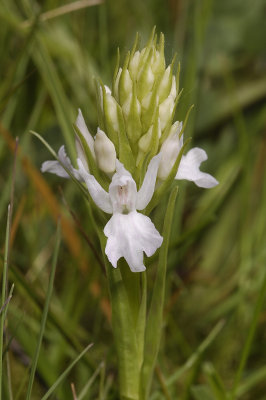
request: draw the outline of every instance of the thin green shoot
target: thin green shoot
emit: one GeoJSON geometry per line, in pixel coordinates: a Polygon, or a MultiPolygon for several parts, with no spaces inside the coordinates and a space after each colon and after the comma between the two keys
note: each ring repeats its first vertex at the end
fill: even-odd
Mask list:
{"type": "Polygon", "coordinates": [[[69,366],[59,377],[56,381],[50,388],[46,393],[41,399],[42,400],[47,400],[49,397],[55,390],[59,385],[65,378],[71,370],[76,364],[85,354],[93,345],[93,343],[91,343],[79,354],[69,366]]]}
{"type": "Polygon", "coordinates": [[[91,377],[83,388],[79,395],[78,394],[77,400],[83,400],[87,394],[89,390],[94,382],[96,378],[97,377],[104,366],[104,362],[101,362],[91,377]]]}
{"type": "MultiPolygon", "coordinates": [[[[8,264],[9,254],[10,229],[11,221],[11,207],[9,204],[8,208],[7,223],[6,227],[5,246],[4,261],[2,279],[2,285],[1,304],[1,308],[5,306],[6,301],[7,281],[8,264]]],[[[4,339],[5,317],[5,312],[2,312],[0,316],[0,400],[2,400],[2,392],[3,372],[3,345],[4,339]]]]}
{"type": "Polygon", "coordinates": [[[30,374],[28,387],[27,389],[26,400],[30,400],[34,379],[38,361],[39,356],[43,337],[47,318],[50,303],[51,299],[54,281],[57,261],[60,243],[60,223],[58,225],[56,236],[55,248],[53,256],[51,272],[46,296],[42,318],[38,340],[38,341],[33,360],[30,374]]]}

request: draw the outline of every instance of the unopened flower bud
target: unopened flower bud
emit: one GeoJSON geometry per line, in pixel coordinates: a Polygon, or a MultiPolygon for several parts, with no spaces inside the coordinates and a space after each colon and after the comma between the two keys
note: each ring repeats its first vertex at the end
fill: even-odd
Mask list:
{"type": "Polygon", "coordinates": [[[138,51],[136,51],[131,59],[129,63],[129,69],[132,79],[137,79],[137,77],[139,70],[140,56],[140,52],[138,51]]]}
{"type": "MultiPolygon", "coordinates": [[[[103,112],[103,91],[101,86],[100,88],[100,104],[102,112],[103,112]]],[[[111,92],[110,88],[106,85],[104,85],[104,90],[106,94],[111,94],[111,92]]]]}
{"type": "Polygon", "coordinates": [[[114,88],[114,95],[117,100],[119,99],[119,85],[120,77],[122,72],[122,68],[120,67],[118,71],[115,79],[114,88]]]}
{"type": "Polygon", "coordinates": [[[118,121],[117,108],[117,103],[116,101],[110,93],[106,93],[106,104],[105,113],[108,117],[108,118],[113,125],[114,130],[117,131],[118,131],[119,125],[118,121]]]}
{"type": "Polygon", "coordinates": [[[173,98],[173,100],[175,100],[177,95],[177,92],[176,79],[174,75],[172,78],[172,83],[171,92],[170,90],[169,96],[173,98]]]}
{"type": "Polygon", "coordinates": [[[162,180],[166,179],[171,171],[178,156],[179,152],[181,148],[181,143],[179,138],[179,134],[182,128],[182,122],[176,121],[172,126],[168,137],[163,143],[160,150],[161,156],[161,160],[159,165],[158,174],[158,178],[162,180]]]}
{"type": "Polygon", "coordinates": [[[142,152],[147,152],[149,148],[151,141],[153,128],[153,124],[146,133],[146,134],[143,135],[139,141],[139,144],[138,142],[139,147],[142,152]]]}
{"type": "Polygon", "coordinates": [[[127,136],[131,142],[132,150],[134,151],[136,150],[137,142],[141,136],[142,132],[141,115],[141,106],[136,95],[135,87],[132,92],[128,97],[128,98],[122,107],[124,118],[127,128],[127,136]]]}
{"type": "Polygon", "coordinates": [[[160,104],[159,109],[159,115],[161,123],[161,127],[162,131],[164,130],[167,124],[167,123],[171,121],[172,115],[174,108],[175,102],[171,96],[170,96],[160,104]]]}
{"type": "Polygon", "coordinates": [[[103,131],[98,128],[97,135],[96,133],[94,145],[97,163],[100,169],[107,174],[115,171],[116,153],[116,151],[113,143],[112,142],[103,131]]]}
{"type": "Polygon", "coordinates": [[[174,65],[174,61],[166,68],[164,53],[164,36],[161,34],[158,42],[154,30],[146,45],[141,51],[136,49],[138,44],[137,38],[132,51],[127,54],[123,66],[116,70],[113,80],[113,91],[112,95],[104,92],[103,101],[103,109],[102,122],[100,119],[100,125],[114,144],[118,153],[122,137],[129,143],[124,145],[129,146],[135,159],[137,166],[139,159],[145,157],[144,150],[149,151],[150,136],[154,138],[153,146],[158,149],[156,142],[158,137],[163,133],[171,126],[176,102],[177,92],[176,78],[173,74],[174,65]],[[157,135],[158,118],[160,121],[160,128],[157,135]],[[107,101],[110,105],[106,106],[107,101]]]}
{"type": "Polygon", "coordinates": [[[152,92],[150,92],[142,99],[141,104],[142,106],[146,111],[149,107],[152,95],[152,92]]]}
{"type": "Polygon", "coordinates": [[[154,84],[155,78],[155,77],[152,71],[151,66],[144,66],[142,70],[139,78],[137,84],[137,89],[138,97],[141,101],[145,96],[145,95],[151,91],[154,84]]]}
{"type": "Polygon", "coordinates": [[[128,97],[126,101],[123,103],[122,108],[125,119],[126,118],[128,117],[130,110],[130,108],[132,100],[132,92],[128,97]]]}
{"type": "Polygon", "coordinates": [[[168,96],[172,85],[172,75],[170,66],[168,66],[164,73],[158,89],[158,94],[160,103],[165,100],[168,96]]]}
{"type": "Polygon", "coordinates": [[[120,76],[118,91],[120,104],[123,104],[126,100],[130,94],[132,94],[133,85],[132,82],[128,69],[123,69],[120,76]]]}
{"type": "Polygon", "coordinates": [[[165,62],[164,55],[162,55],[159,51],[155,50],[152,58],[152,62],[151,66],[153,73],[157,76],[164,72],[165,66],[165,62]]]}

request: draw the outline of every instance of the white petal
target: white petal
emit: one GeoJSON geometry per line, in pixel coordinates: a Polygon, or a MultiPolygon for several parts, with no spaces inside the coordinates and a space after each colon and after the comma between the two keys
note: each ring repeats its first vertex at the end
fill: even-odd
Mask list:
{"type": "Polygon", "coordinates": [[[137,194],[137,196],[136,209],[141,210],[142,210],[147,206],[150,201],[152,197],[154,192],[157,175],[159,164],[161,159],[161,155],[159,152],[159,154],[152,158],[152,159],[149,164],[144,180],[140,189],[137,194]]]}
{"type": "Polygon", "coordinates": [[[108,213],[112,214],[113,211],[111,203],[109,194],[107,193],[97,181],[94,176],[88,173],[84,167],[80,159],[76,159],[79,167],[79,171],[78,171],[80,175],[83,179],[93,200],[97,206],[105,212],[108,213]]]}
{"type": "Polygon", "coordinates": [[[176,179],[182,180],[183,179],[193,181],[197,186],[205,188],[210,188],[215,186],[219,183],[214,177],[207,173],[201,172],[199,168],[201,163],[208,158],[206,153],[203,149],[197,148],[193,148],[184,156],[182,156],[181,160],[176,177],[176,179]]]}
{"type": "Polygon", "coordinates": [[[145,252],[147,256],[153,255],[157,249],[161,246],[163,239],[155,227],[150,218],[134,211],[126,215],[118,213],[115,213],[106,225],[104,229],[104,233],[108,238],[105,250],[105,252],[110,262],[115,269],[117,266],[117,262],[121,257],[125,258],[132,272],[140,272],[146,269],[143,263],[143,252],[145,252]]]}
{"type": "Polygon", "coordinates": [[[92,155],[94,158],[95,159],[94,145],[94,141],[92,136],[89,131],[87,127],[81,111],[79,108],[78,112],[78,116],[76,120],[76,125],[84,138],[86,141],[88,145],[92,155]]]}
{"type": "Polygon", "coordinates": [[[61,146],[58,152],[58,157],[60,161],[61,162],[55,161],[47,161],[42,164],[41,171],[44,172],[48,172],[53,173],[61,177],[65,178],[69,178],[70,176],[66,170],[68,170],[76,179],[80,180],[80,176],[78,172],[72,165],[70,160],[65,151],[65,147],[61,146]]]}

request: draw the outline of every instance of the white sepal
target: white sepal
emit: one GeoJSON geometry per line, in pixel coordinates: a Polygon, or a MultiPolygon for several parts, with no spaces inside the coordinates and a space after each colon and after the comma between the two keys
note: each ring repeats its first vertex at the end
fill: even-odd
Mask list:
{"type": "Polygon", "coordinates": [[[84,181],[88,189],[90,195],[93,200],[98,207],[102,210],[107,213],[112,214],[113,211],[112,206],[109,195],[102,187],[97,181],[94,176],[88,173],[84,167],[83,164],[80,159],[76,159],[79,167],[79,173],[80,175],[84,181]]]}

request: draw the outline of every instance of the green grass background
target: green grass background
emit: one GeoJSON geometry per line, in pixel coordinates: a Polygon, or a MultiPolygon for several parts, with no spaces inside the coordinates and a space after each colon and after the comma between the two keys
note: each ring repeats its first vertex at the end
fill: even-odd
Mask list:
{"type": "MultiPolygon", "coordinates": [[[[180,182],[170,245],[165,310],[165,328],[152,391],[151,399],[209,400],[266,400],[266,302],[265,295],[266,249],[266,76],[266,45],[265,2],[261,0],[134,0],[110,0],[97,5],[83,7],[60,16],[43,20],[44,13],[67,4],[57,0],[0,0],[0,13],[0,267],[4,266],[7,210],[10,200],[13,206],[10,231],[7,293],[14,282],[13,296],[8,305],[3,350],[2,399],[26,400],[31,364],[44,322],[45,301],[51,300],[31,395],[32,400],[41,399],[58,378],[89,343],[95,343],[64,379],[49,398],[69,400],[74,398],[70,385],[74,383],[78,399],[118,399],[116,359],[110,323],[110,309],[105,275],[102,271],[99,242],[92,228],[84,200],[73,184],[51,175],[41,176],[40,164],[50,157],[46,149],[28,130],[38,131],[56,150],[65,142],[70,155],[75,158],[72,124],[80,107],[92,133],[96,133],[97,119],[94,79],[100,77],[104,83],[110,85],[118,46],[123,57],[133,44],[136,32],[140,33],[143,46],[153,27],[165,34],[165,51],[168,64],[175,53],[181,64],[180,86],[184,91],[175,118],[182,121],[190,104],[195,105],[184,136],[193,138],[192,145],[204,148],[210,159],[201,167],[215,176],[221,184],[212,190],[199,189],[192,183],[180,182]],[[47,294],[49,277],[56,263],[57,267],[51,298],[47,294]],[[61,215],[61,241],[59,253],[56,249],[57,220],[61,215]],[[16,137],[20,144],[14,157],[16,137]]],[[[161,230],[165,209],[162,203],[153,217],[157,227],[161,230]]],[[[154,281],[155,265],[151,260],[148,273],[149,286],[154,281]]]]}

